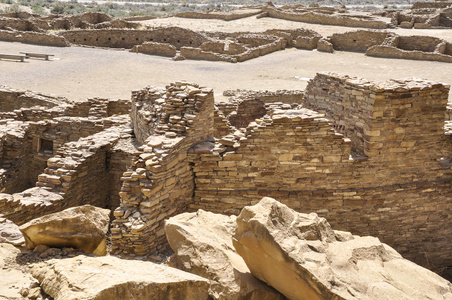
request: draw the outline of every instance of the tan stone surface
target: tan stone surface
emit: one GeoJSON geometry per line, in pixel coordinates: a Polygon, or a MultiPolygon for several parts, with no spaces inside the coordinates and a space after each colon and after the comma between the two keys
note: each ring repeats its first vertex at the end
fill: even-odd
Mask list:
{"type": "Polygon", "coordinates": [[[99,208],[89,205],[71,208],[60,212],[44,216],[33,220],[21,226],[20,229],[25,238],[27,249],[32,249],[40,244],[52,247],[72,247],[96,254],[102,255],[106,255],[106,235],[108,228],[110,210],[99,208]]]}
{"type": "Polygon", "coordinates": [[[18,226],[11,221],[0,216],[0,243],[7,243],[11,244],[15,246],[20,246],[24,244],[25,244],[25,240],[22,234],[19,229],[19,226],[18,226]]]}
{"type": "Polygon", "coordinates": [[[166,221],[165,230],[168,241],[175,253],[170,259],[170,263],[177,268],[210,279],[209,295],[215,299],[253,299],[258,300],[283,299],[284,297],[253,276],[243,260],[237,253],[232,244],[232,236],[236,228],[236,217],[211,213],[199,209],[196,213],[184,213],[171,218],[166,221]]]}
{"type": "Polygon", "coordinates": [[[234,240],[234,245],[255,276],[270,284],[290,299],[381,299],[386,296],[390,299],[452,299],[452,284],[432,272],[404,259],[393,249],[372,237],[360,237],[342,232],[333,231],[327,221],[314,214],[297,213],[272,198],[265,197],[257,205],[244,208],[237,219],[238,228],[234,240]]]}
{"type": "Polygon", "coordinates": [[[0,299],[16,300],[23,299],[27,299],[21,294],[21,290],[27,288],[37,281],[29,274],[25,273],[17,267],[17,265],[15,261],[20,252],[19,250],[10,244],[0,243],[0,299]]]}
{"type": "Polygon", "coordinates": [[[98,257],[78,256],[73,258],[60,260],[51,260],[36,265],[31,269],[32,275],[39,280],[44,291],[56,300],[104,300],[119,299],[123,300],[158,299],[190,299],[197,300],[207,299],[208,280],[173,268],[152,263],[132,260],[123,260],[110,256],[98,257]]]}

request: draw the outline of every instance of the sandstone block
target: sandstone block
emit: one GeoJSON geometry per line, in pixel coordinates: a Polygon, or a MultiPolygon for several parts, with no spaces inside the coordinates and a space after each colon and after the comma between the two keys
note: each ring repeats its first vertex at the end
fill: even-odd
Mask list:
{"type": "Polygon", "coordinates": [[[328,222],[323,218],[319,218],[315,213],[307,214],[298,213],[273,199],[265,197],[255,206],[245,207],[237,219],[237,229],[233,242],[237,251],[244,259],[253,275],[266,282],[290,299],[380,299],[384,297],[391,299],[452,299],[452,284],[434,273],[403,258],[393,249],[373,237],[361,237],[332,230],[328,222]]]}
{"type": "Polygon", "coordinates": [[[232,244],[232,235],[236,227],[236,216],[227,216],[199,210],[195,213],[184,213],[168,219],[165,224],[165,232],[170,245],[175,252],[169,262],[179,269],[210,279],[209,295],[214,299],[253,299],[257,300],[272,299],[283,299],[283,296],[254,277],[250,272],[242,258],[236,252],[232,244]]]}
{"type": "Polygon", "coordinates": [[[24,236],[27,249],[32,249],[37,245],[46,245],[50,247],[72,247],[97,254],[102,255],[106,255],[106,235],[108,228],[110,210],[99,208],[89,205],[71,208],[63,211],[47,215],[33,220],[21,226],[20,230],[24,236]]]}
{"type": "Polygon", "coordinates": [[[37,278],[45,292],[56,300],[92,300],[102,300],[121,299],[125,300],[156,299],[197,299],[208,299],[208,281],[198,276],[165,266],[152,263],[133,260],[122,260],[111,256],[95,257],[82,256],[61,260],[51,260],[35,265],[30,272],[37,278]]]}

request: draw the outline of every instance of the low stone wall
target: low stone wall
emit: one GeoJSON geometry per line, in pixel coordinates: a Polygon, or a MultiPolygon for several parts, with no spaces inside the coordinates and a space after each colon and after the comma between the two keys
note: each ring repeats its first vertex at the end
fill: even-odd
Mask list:
{"type": "Polygon", "coordinates": [[[239,19],[248,17],[256,15],[262,12],[260,9],[249,9],[245,10],[222,11],[199,12],[187,12],[179,13],[174,16],[184,18],[205,19],[219,19],[227,21],[239,19]]]}
{"type": "Polygon", "coordinates": [[[191,201],[194,188],[193,172],[186,157],[189,148],[213,135],[214,115],[214,102],[212,89],[201,88],[197,85],[181,82],[167,86],[165,90],[150,87],[140,91],[135,91],[132,95],[133,106],[131,115],[135,129],[143,125],[144,131],[134,131],[139,141],[144,142],[140,152],[135,153],[131,168],[122,175],[123,184],[120,193],[121,206],[114,211],[115,219],[112,224],[111,233],[111,253],[117,255],[138,256],[151,254],[166,249],[167,244],[164,232],[164,219],[185,211],[187,206],[191,201]]]}
{"type": "Polygon", "coordinates": [[[445,62],[452,62],[452,56],[438,53],[429,53],[418,51],[412,51],[404,50],[397,48],[389,46],[384,46],[380,45],[378,46],[374,46],[370,48],[366,51],[366,55],[376,57],[393,58],[406,59],[423,60],[427,60],[445,62]]]}
{"type": "Polygon", "coordinates": [[[271,7],[265,7],[262,9],[268,17],[276,18],[294,21],[309,23],[329,25],[342,26],[354,27],[375,28],[381,29],[388,28],[388,23],[382,21],[362,19],[345,16],[337,15],[333,15],[311,12],[298,13],[293,11],[280,9],[271,7]]]}
{"type": "Polygon", "coordinates": [[[59,195],[40,188],[30,188],[21,193],[12,195],[8,194],[0,194],[0,209],[1,213],[17,225],[22,225],[35,218],[60,211],[61,211],[64,204],[63,197],[59,195]]]}
{"type": "Polygon", "coordinates": [[[446,8],[452,5],[452,2],[446,1],[437,1],[433,2],[415,2],[412,6],[411,8],[414,9],[436,8],[446,8]]]}
{"type": "Polygon", "coordinates": [[[170,27],[168,28],[160,28],[152,30],[138,30],[108,29],[86,30],[73,30],[60,32],[60,34],[68,40],[71,44],[75,44],[102,47],[121,48],[131,49],[136,45],[140,45],[146,42],[168,43],[179,49],[184,46],[198,47],[204,42],[211,40],[202,34],[186,29],[175,27],[170,27]]]}
{"type": "Polygon", "coordinates": [[[335,33],[331,36],[330,40],[335,50],[343,51],[364,52],[372,46],[382,44],[385,40],[392,33],[379,31],[369,30],[360,30],[356,31],[342,33],[335,33]]]}
{"type": "Polygon", "coordinates": [[[11,112],[18,109],[26,108],[30,108],[34,106],[39,106],[47,108],[52,108],[61,105],[68,104],[72,104],[72,102],[63,97],[58,97],[26,91],[14,89],[4,86],[0,86],[0,112],[11,112]]]}
{"type": "Polygon", "coordinates": [[[5,41],[9,41],[27,43],[33,44],[53,46],[64,47],[69,46],[68,42],[64,37],[58,36],[52,34],[40,33],[36,32],[20,31],[11,32],[11,31],[0,30],[0,40],[5,41]]]}
{"type": "Polygon", "coordinates": [[[177,51],[176,47],[172,45],[164,43],[148,42],[146,42],[140,45],[136,45],[132,48],[131,52],[137,52],[154,55],[166,56],[173,57],[176,55],[177,51]]]}

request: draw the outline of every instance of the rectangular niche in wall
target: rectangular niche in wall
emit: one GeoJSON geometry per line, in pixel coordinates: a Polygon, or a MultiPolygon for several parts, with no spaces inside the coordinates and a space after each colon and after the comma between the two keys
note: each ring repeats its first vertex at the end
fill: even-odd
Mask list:
{"type": "Polygon", "coordinates": [[[53,141],[40,138],[38,139],[37,150],[38,152],[46,154],[53,154],[53,141]]]}

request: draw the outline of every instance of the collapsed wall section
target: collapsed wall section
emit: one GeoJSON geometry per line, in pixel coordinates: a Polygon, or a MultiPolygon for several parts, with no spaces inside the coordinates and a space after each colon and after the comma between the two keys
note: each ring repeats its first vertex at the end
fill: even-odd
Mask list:
{"type": "Polygon", "coordinates": [[[308,84],[305,97],[305,106],[324,112],[327,118],[305,109],[297,110],[275,111],[251,123],[243,135],[200,144],[192,148],[189,157],[193,165],[196,186],[193,203],[189,206],[191,210],[204,209],[220,213],[238,213],[244,206],[254,204],[264,196],[271,196],[301,212],[316,212],[325,217],[337,228],[361,235],[372,235],[391,245],[408,258],[431,268],[444,267],[452,264],[450,238],[452,203],[450,195],[450,187],[452,180],[452,165],[448,162],[452,152],[451,139],[444,134],[444,123],[449,86],[421,80],[405,80],[377,83],[335,74],[320,74],[308,84]]]}
{"type": "Polygon", "coordinates": [[[185,211],[187,206],[191,202],[194,188],[193,172],[187,158],[187,150],[194,145],[205,140],[213,135],[214,107],[213,90],[182,82],[168,85],[166,89],[148,88],[133,93],[132,98],[133,106],[131,114],[137,139],[143,144],[135,154],[131,168],[124,173],[122,178],[123,182],[120,192],[120,207],[114,211],[115,219],[112,223],[111,234],[111,252],[116,255],[139,256],[148,255],[166,249],[167,244],[164,232],[164,219],[185,211]]]}

